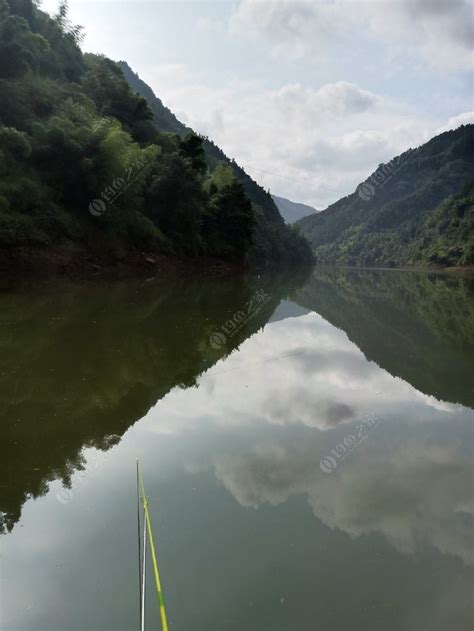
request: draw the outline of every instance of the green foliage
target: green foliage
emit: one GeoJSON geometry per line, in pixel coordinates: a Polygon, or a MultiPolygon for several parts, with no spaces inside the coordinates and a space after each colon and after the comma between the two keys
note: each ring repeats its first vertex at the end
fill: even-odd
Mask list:
{"type": "MultiPolygon", "coordinates": [[[[238,168],[208,157],[208,141],[189,130],[179,135],[157,129],[155,115],[144,97],[132,92],[119,66],[105,56],[81,53],[82,28],[70,23],[67,3],[62,1],[54,18],[41,11],[32,0],[0,0],[0,209],[0,242],[3,247],[39,246],[58,247],[71,241],[83,248],[93,243],[116,252],[143,249],[194,256],[209,255],[240,260],[256,258],[253,240],[265,242],[265,221],[254,231],[260,209],[250,203],[247,184],[238,182],[238,168]]],[[[275,258],[277,247],[272,247],[267,258],[275,258]]],[[[183,131],[178,121],[173,131],[183,131]]]]}
{"type": "Polygon", "coordinates": [[[31,153],[31,146],[25,133],[19,131],[14,128],[0,126],[0,174],[5,175],[10,171],[14,169],[16,162],[27,159],[31,153]]]}
{"type": "Polygon", "coordinates": [[[222,163],[217,165],[213,172],[208,180],[208,187],[211,192],[216,192],[223,189],[224,187],[232,185],[235,179],[233,175],[231,167],[222,163]]]}
{"type": "Polygon", "coordinates": [[[411,245],[410,250],[411,259],[417,262],[428,263],[445,266],[474,266],[474,183],[470,183],[460,194],[449,198],[438,206],[433,213],[428,216],[420,231],[421,236],[411,245]]]}
{"type": "Polygon", "coordinates": [[[351,195],[338,201],[323,212],[302,219],[298,224],[309,239],[320,261],[345,265],[395,266],[400,265],[473,265],[474,234],[472,174],[474,165],[474,125],[468,125],[451,132],[444,133],[417,149],[408,151],[387,165],[380,165],[376,172],[351,195]]]}
{"type": "Polygon", "coordinates": [[[153,113],[149,108],[145,99],[132,93],[117,64],[103,56],[87,54],[84,57],[86,69],[82,77],[81,84],[85,93],[95,104],[99,114],[103,116],[116,118],[126,130],[138,141],[143,144],[157,142],[158,135],[153,124],[153,113]]]}
{"type": "Polygon", "coordinates": [[[153,219],[162,232],[173,243],[174,252],[195,255],[202,253],[201,226],[202,209],[207,201],[201,178],[193,169],[191,164],[181,157],[178,151],[170,154],[163,155],[156,170],[152,174],[145,193],[145,200],[149,216],[153,219]]]}
{"type": "Polygon", "coordinates": [[[40,230],[31,217],[27,217],[16,214],[4,213],[0,211],[0,244],[4,247],[11,247],[28,244],[37,245],[47,243],[47,236],[40,230]]]}
{"type": "Polygon", "coordinates": [[[200,174],[204,174],[207,170],[207,166],[205,158],[205,154],[202,141],[202,138],[190,131],[180,142],[179,147],[179,152],[182,157],[189,162],[192,168],[200,174]]]}
{"type": "Polygon", "coordinates": [[[211,253],[215,254],[214,249],[218,251],[222,248],[231,258],[238,258],[241,252],[247,252],[251,244],[254,224],[254,216],[251,204],[247,197],[241,184],[230,174],[220,170],[212,182],[210,188],[211,197],[208,211],[205,217],[204,230],[207,240],[211,245],[211,253]],[[214,182],[219,181],[219,186],[214,182]]]}
{"type": "MultiPolygon", "coordinates": [[[[231,184],[234,179],[241,184],[244,192],[252,204],[254,218],[253,223],[251,243],[245,258],[251,265],[282,266],[314,263],[314,257],[306,239],[285,224],[270,194],[257,184],[235,161],[230,159],[209,139],[203,137],[202,144],[210,176],[206,186],[208,193],[214,194],[213,185],[220,189],[224,184],[231,184]]],[[[130,68],[127,63],[122,61],[119,65],[132,89],[145,97],[153,113],[155,123],[161,133],[159,144],[163,147],[177,134],[184,138],[192,131],[180,122],[143,81],[130,68]]],[[[209,251],[217,252],[216,243],[212,243],[209,251]]],[[[210,230],[207,212],[207,217],[205,222],[206,230],[210,230]]]]}

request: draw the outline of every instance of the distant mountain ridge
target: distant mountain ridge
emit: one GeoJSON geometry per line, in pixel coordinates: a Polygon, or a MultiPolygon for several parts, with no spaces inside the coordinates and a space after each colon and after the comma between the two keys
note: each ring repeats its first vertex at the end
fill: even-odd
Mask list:
{"type": "Polygon", "coordinates": [[[282,216],[287,223],[291,224],[308,215],[319,212],[314,207],[302,203],[294,202],[286,198],[273,195],[273,199],[282,216]]]}
{"type": "Polygon", "coordinates": [[[375,172],[350,195],[339,200],[320,213],[303,218],[296,223],[310,242],[320,262],[347,265],[413,265],[428,264],[451,265],[474,265],[474,125],[470,124],[441,134],[416,149],[410,149],[386,164],[379,165],[375,172]]]}

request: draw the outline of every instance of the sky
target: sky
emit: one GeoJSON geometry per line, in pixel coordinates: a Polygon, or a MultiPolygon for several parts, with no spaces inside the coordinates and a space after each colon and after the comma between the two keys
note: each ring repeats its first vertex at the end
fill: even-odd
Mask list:
{"type": "MultiPolygon", "coordinates": [[[[474,121],[473,43],[474,39],[474,0],[324,0],[300,1],[288,0],[157,1],[70,0],[70,19],[85,28],[84,51],[102,53],[115,60],[125,60],[183,122],[210,138],[263,186],[275,194],[322,209],[352,191],[380,164],[446,130],[474,121]]],[[[57,9],[58,0],[43,0],[42,8],[52,13],[57,9]]]]}

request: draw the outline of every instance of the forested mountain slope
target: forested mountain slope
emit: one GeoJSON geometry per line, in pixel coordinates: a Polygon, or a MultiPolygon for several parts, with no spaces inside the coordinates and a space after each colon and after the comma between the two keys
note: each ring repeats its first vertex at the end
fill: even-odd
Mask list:
{"type": "Polygon", "coordinates": [[[472,184],[474,180],[474,125],[466,125],[435,137],[417,149],[411,149],[386,164],[382,164],[355,192],[333,204],[322,212],[302,219],[298,224],[311,243],[320,262],[354,265],[408,265],[429,264],[452,265],[474,265],[474,192],[472,184]]]}
{"type": "Polygon", "coordinates": [[[62,260],[82,263],[86,257],[112,262],[122,260],[135,253],[223,259],[234,262],[264,265],[308,262],[312,259],[309,246],[301,236],[285,227],[277,212],[275,217],[261,204],[252,203],[247,192],[248,187],[235,177],[233,168],[216,162],[210,171],[201,138],[191,132],[182,136],[157,129],[154,114],[144,98],[132,92],[117,64],[101,55],[83,54],[80,48],[82,30],[69,22],[66,3],[61,3],[54,19],[29,0],[0,0],[0,264],[36,259],[39,251],[44,258],[61,253],[62,260]]]}
{"type": "MultiPolygon", "coordinates": [[[[203,138],[203,146],[209,171],[213,171],[220,165],[224,164],[230,168],[234,177],[243,187],[255,210],[256,221],[253,234],[253,246],[248,254],[253,261],[284,261],[302,258],[306,260],[309,256],[309,249],[294,229],[288,229],[272,196],[253,180],[235,161],[228,158],[220,148],[207,138],[203,138]]],[[[173,132],[183,136],[193,131],[178,120],[174,114],[170,111],[154,93],[152,89],[134,72],[126,62],[120,60],[118,64],[133,91],[146,99],[153,113],[155,125],[162,132],[173,132]]]]}
{"type": "Polygon", "coordinates": [[[181,135],[184,135],[192,130],[181,122],[177,118],[163,103],[154,93],[152,89],[133,71],[127,62],[122,60],[116,63],[121,69],[126,80],[130,86],[133,92],[137,93],[146,99],[149,106],[153,113],[155,123],[159,130],[165,132],[177,133],[181,135]]]}

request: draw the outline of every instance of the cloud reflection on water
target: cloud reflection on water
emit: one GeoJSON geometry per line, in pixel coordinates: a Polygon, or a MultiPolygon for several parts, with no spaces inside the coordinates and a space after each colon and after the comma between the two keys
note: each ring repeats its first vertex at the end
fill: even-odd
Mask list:
{"type": "Polygon", "coordinates": [[[341,330],[336,329],[318,315],[313,313],[268,324],[261,333],[246,340],[239,350],[225,360],[225,380],[222,361],[201,376],[197,388],[184,392],[176,387],[144,418],[143,427],[153,432],[174,435],[197,432],[208,438],[183,456],[183,466],[192,472],[211,471],[242,506],[256,508],[265,503],[276,506],[298,494],[306,497],[315,516],[330,528],[341,530],[352,537],[380,533],[399,551],[412,554],[418,546],[428,544],[469,564],[473,563],[473,524],[472,465],[461,436],[468,436],[474,416],[469,408],[441,401],[421,393],[400,378],[394,377],[366,358],[341,330]],[[319,462],[366,413],[374,414],[383,421],[329,477],[320,471],[319,462]],[[242,437],[236,449],[235,435],[242,437]]]}

